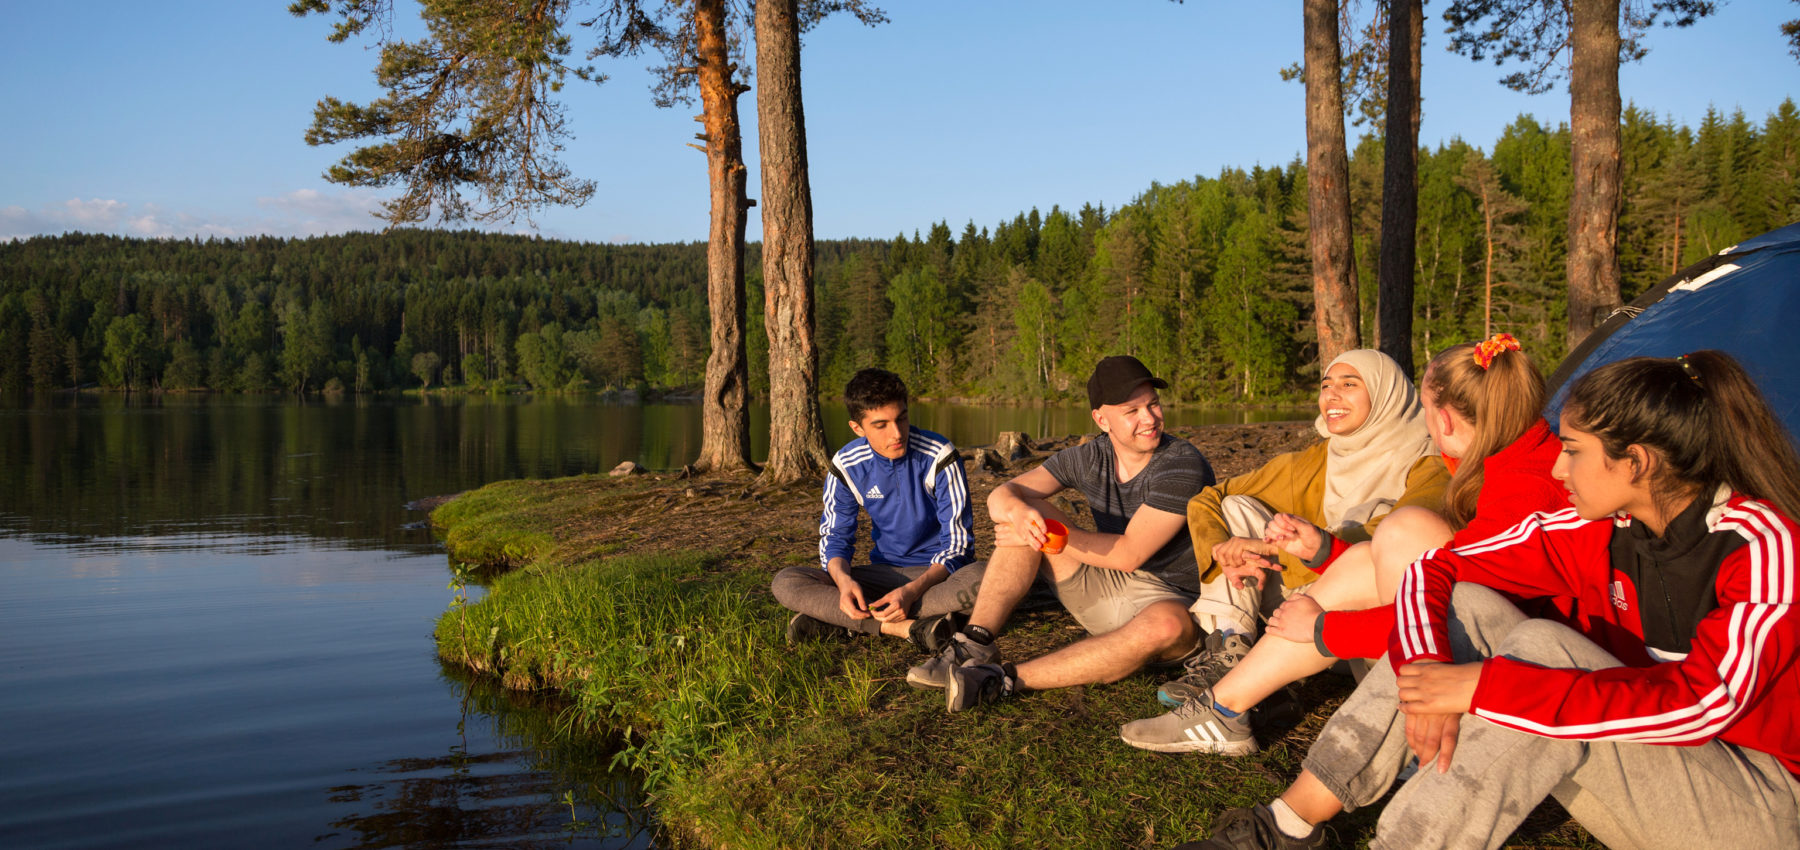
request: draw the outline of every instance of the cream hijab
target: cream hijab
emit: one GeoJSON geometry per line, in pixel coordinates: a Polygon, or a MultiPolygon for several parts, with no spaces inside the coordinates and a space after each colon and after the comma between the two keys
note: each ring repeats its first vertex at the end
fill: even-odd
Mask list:
{"type": "Polygon", "coordinates": [[[1333,435],[1327,430],[1322,413],[1315,421],[1315,430],[1329,441],[1322,509],[1327,529],[1334,533],[1360,526],[1388,512],[1405,492],[1408,477],[1418,458],[1435,453],[1416,391],[1391,358],[1375,349],[1359,349],[1343,353],[1327,366],[1326,372],[1340,363],[1351,366],[1361,375],[1371,402],[1371,411],[1362,425],[1347,435],[1333,435]]]}

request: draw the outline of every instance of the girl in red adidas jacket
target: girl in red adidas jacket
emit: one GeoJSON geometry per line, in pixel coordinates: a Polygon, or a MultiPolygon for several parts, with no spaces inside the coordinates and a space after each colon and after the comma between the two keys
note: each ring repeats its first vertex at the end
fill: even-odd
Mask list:
{"type": "Polygon", "coordinates": [[[1575,384],[1563,410],[1557,477],[1570,489],[1572,509],[1528,519],[1503,535],[1464,548],[1426,552],[1403,579],[1389,668],[1370,675],[1332,719],[1308,755],[1303,774],[1274,807],[1235,817],[1230,825],[1283,824],[1265,846],[1301,846],[1320,837],[1305,830],[1339,810],[1373,803],[1385,793],[1409,749],[1423,764],[1383,811],[1374,847],[1498,847],[1545,796],[1554,796],[1593,835],[1612,847],[1800,847],[1800,727],[1800,612],[1796,612],[1796,545],[1800,545],[1800,467],[1792,442],[1740,366],[1722,352],[1704,351],[1672,359],[1635,358],[1599,368],[1575,384]],[[1508,598],[1554,600],[1564,618],[1527,619],[1508,598]]]}

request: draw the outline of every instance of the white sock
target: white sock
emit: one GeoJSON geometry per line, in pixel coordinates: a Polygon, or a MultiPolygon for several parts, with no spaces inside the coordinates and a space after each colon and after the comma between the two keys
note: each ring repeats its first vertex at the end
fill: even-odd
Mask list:
{"type": "Polygon", "coordinates": [[[1269,805],[1273,814],[1277,828],[1284,834],[1291,838],[1300,839],[1308,838],[1314,832],[1314,825],[1297,815],[1284,800],[1278,798],[1269,805]]]}

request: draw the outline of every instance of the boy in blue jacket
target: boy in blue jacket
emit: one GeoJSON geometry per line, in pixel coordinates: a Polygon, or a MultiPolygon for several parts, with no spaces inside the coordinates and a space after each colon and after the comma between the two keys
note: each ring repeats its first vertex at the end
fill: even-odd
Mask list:
{"type": "Polygon", "coordinates": [[[963,465],[954,445],[942,435],[909,426],[907,388],[898,376],[883,369],[864,369],[851,378],[844,393],[855,438],[833,456],[825,483],[818,567],[788,567],[774,577],[771,590],[781,604],[796,612],[786,629],[789,642],[848,631],[906,637],[924,651],[934,652],[948,642],[975,601],[984,564],[973,563],[972,515],[963,465]],[[859,513],[867,513],[870,523],[869,562],[852,566],[859,513]]]}

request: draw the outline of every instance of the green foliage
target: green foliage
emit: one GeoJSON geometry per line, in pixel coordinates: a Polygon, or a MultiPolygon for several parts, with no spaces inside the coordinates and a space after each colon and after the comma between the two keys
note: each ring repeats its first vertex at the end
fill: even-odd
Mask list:
{"type": "Polygon", "coordinates": [[[441,358],[433,351],[415,353],[411,359],[411,371],[420,381],[423,388],[429,389],[442,364],[441,358]]]}
{"type": "MultiPolygon", "coordinates": [[[[446,221],[507,219],[551,204],[582,204],[593,194],[593,181],[576,178],[556,157],[567,134],[562,104],[553,97],[570,73],[594,79],[589,69],[570,67],[571,39],[563,32],[568,2],[541,3],[525,14],[513,3],[496,0],[424,0],[419,4],[429,35],[418,42],[383,42],[376,77],[386,94],[364,106],[329,97],[319,100],[305,141],[313,146],[371,139],[380,140],[355,149],[327,172],[327,179],[347,185],[384,187],[399,183],[405,192],[384,204],[386,218],[394,224],[425,221],[435,212],[446,221]],[[463,187],[474,187],[480,196],[475,205],[463,198],[463,187]]],[[[392,5],[382,0],[347,0],[336,4],[343,19],[330,39],[341,42],[392,15],[392,5]]],[[[329,11],[327,0],[301,0],[289,8],[296,16],[329,11]]]]}
{"type": "Polygon", "coordinates": [[[109,386],[128,388],[141,387],[149,368],[149,360],[153,354],[148,331],[148,321],[141,315],[115,316],[106,326],[102,365],[102,379],[109,386]]]}
{"type": "MultiPolygon", "coordinates": [[[[0,244],[0,392],[82,385],[192,387],[244,392],[314,391],[333,378],[361,393],[414,385],[414,355],[441,357],[435,384],[459,379],[472,387],[691,389],[701,385],[709,346],[704,245],[597,245],[495,234],[401,229],[312,239],[144,240],[74,234],[0,244]]],[[[983,228],[970,221],[958,233],[942,222],[890,240],[821,240],[815,244],[821,386],[833,393],[860,367],[895,368],[922,395],[1025,399],[1077,396],[1092,362],[1109,353],[1134,352],[1172,382],[1172,401],[1267,402],[1308,391],[1317,368],[1306,248],[1305,170],[1297,161],[1155,185],[1118,209],[1029,210],[983,228]]],[[[1563,355],[1570,138],[1568,129],[1520,115],[1486,151],[1458,139],[1421,152],[1414,365],[1483,331],[1485,281],[1494,278],[1493,330],[1514,333],[1547,369],[1563,355]]],[[[1697,128],[1680,127],[1634,107],[1624,112],[1619,255],[1627,299],[1675,270],[1747,237],[1800,219],[1800,111],[1789,101],[1756,125],[1742,114],[1710,112],[1697,128]]],[[[1353,226],[1372,308],[1379,233],[1380,141],[1366,137],[1351,163],[1353,226]]],[[[749,274],[751,357],[763,364],[759,278],[749,274]]],[[[750,245],[746,267],[758,268],[760,247],[750,245]]]]}

